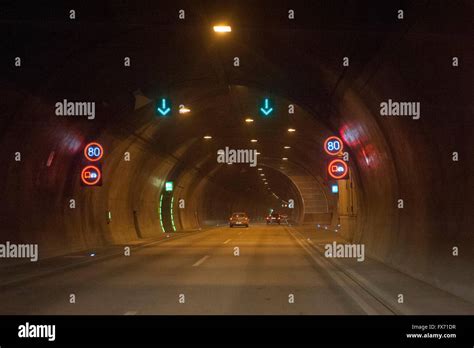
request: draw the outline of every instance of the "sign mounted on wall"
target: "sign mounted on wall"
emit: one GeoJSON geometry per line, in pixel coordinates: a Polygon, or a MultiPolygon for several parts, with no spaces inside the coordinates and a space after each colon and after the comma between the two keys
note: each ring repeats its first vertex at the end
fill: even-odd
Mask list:
{"type": "Polygon", "coordinates": [[[328,174],[334,179],[338,180],[342,179],[346,179],[348,174],[348,167],[345,161],[344,161],[340,159],[334,159],[329,163],[328,168],[328,174]]]}
{"type": "Polygon", "coordinates": [[[169,181],[165,182],[165,190],[166,192],[170,192],[173,191],[173,183],[172,181],[169,181]]]}
{"type": "Polygon", "coordinates": [[[101,180],[102,176],[101,169],[97,166],[91,165],[89,165],[82,169],[81,176],[82,183],[88,186],[94,186],[101,185],[101,180]]]}
{"type": "Polygon", "coordinates": [[[100,161],[104,155],[104,151],[102,145],[97,142],[89,142],[84,148],[83,155],[84,153],[84,158],[80,176],[81,178],[81,184],[84,186],[102,186],[102,169],[100,161]]]}
{"type": "Polygon", "coordinates": [[[90,142],[92,143],[87,144],[84,149],[84,155],[87,160],[93,162],[98,161],[102,158],[103,154],[103,148],[100,144],[95,142],[90,142]]]}
{"type": "Polygon", "coordinates": [[[324,149],[326,153],[333,156],[342,153],[343,149],[343,143],[341,139],[339,137],[335,136],[330,136],[325,140],[324,145],[324,149]]]}

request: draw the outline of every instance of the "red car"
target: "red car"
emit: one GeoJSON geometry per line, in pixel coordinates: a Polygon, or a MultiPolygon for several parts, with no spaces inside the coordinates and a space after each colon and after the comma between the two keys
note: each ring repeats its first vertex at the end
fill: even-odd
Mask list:
{"type": "Polygon", "coordinates": [[[274,213],[276,212],[272,213],[266,217],[266,222],[267,224],[276,223],[280,224],[281,222],[281,215],[278,213],[274,213]]]}

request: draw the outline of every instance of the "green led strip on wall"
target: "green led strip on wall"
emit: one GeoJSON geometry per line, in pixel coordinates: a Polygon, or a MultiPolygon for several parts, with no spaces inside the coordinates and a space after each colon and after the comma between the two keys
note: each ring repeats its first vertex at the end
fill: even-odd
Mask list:
{"type": "Polygon", "coordinates": [[[162,230],[163,234],[165,231],[163,224],[162,208],[163,194],[161,194],[160,199],[159,213],[160,223],[162,230]]]}
{"type": "Polygon", "coordinates": [[[173,208],[174,197],[172,197],[171,202],[171,206],[170,210],[171,220],[173,231],[176,231],[175,222],[174,224],[173,208]]]}

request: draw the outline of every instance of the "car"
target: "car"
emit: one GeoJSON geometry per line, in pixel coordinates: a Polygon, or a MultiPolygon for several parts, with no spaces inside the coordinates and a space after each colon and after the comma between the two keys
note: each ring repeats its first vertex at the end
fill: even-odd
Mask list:
{"type": "Polygon", "coordinates": [[[272,213],[266,217],[266,223],[269,224],[276,223],[280,224],[281,222],[281,215],[278,213],[274,212],[272,213]]]}
{"type": "Polygon", "coordinates": [[[280,214],[280,223],[288,224],[288,215],[286,214],[280,214]]]}
{"type": "Polygon", "coordinates": [[[229,225],[232,229],[235,226],[243,226],[247,228],[249,227],[249,219],[246,213],[244,212],[238,212],[232,214],[229,220],[229,225]]]}

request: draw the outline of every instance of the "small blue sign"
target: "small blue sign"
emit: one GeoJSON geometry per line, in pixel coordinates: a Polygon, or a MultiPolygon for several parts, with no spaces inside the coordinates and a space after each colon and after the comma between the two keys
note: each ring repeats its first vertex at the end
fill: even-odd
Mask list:
{"type": "Polygon", "coordinates": [[[331,187],[331,192],[333,193],[337,193],[339,192],[338,188],[338,184],[332,184],[331,187]]]}

